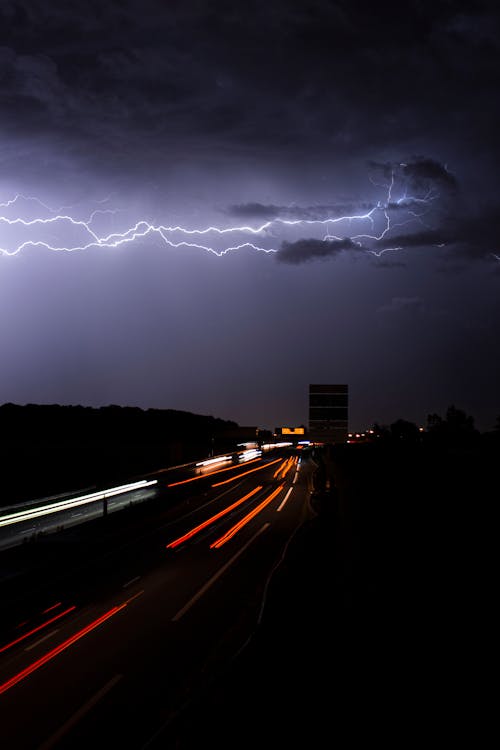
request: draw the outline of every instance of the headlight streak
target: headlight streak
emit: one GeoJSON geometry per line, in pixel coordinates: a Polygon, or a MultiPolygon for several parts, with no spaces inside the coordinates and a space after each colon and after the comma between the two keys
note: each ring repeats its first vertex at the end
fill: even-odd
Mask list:
{"type": "Polygon", "coordinates": [[[54,616],[48,620],[19,637],[0,648],[0,653],[5,651],[34,634],[51,624],[72,611],[76,609],[75,605],[71,606],[62,612],[54,616]]]}
{"type": "MultiPolygon", "coordinates": [[[[209,472],[203,473],[187,479],[165,485],[169,488],[181,485],[202,479],[206,478],[213,475],[224,472],[237,469],[239,467],[236,465],[227,467],[209,472]]],[[[246,463],[252,463],[261,459],[256,458],[246,463]]]]}
{"type": "Polygon", "coordinates": [[[235,534],[264,509],[282,490],[284,486],[282,483],[278,488],[273,491],[270,495],[245,516],[236,524],[232,527],[221,537],[210,545],[210,549],[219,548],[235,536],[235,534]]]}
{"type": "Polygon", "coordinates": [[[239,461],[248,463],[256,457],[260,457],[263,451],[256,449],[249,449],[239,454],[239,461]]]}
{"type": "Polygon", "coordinates": [[[196,467],[201,467],[215,465],[222,463],[226,463],[227,461],[231,460],[231,456],[221,456],[209,459],[204,461],[196,463],[196,467]]]}
{"type": "Polygon", "coordinates": [[[89,494],[39,507],[10,514],[0,516],[0,527],[14,524],[51,514],[67,510],[82,505],[98,501],[156,484],[159,480],[139,480],[141,481],[119,486],[103,491],[89,494]]]}
{"type": "Polygon", "coordinates": [[[247,471],[242,472],[236,476],[211,485],[212,488],[220,486],[231,482],[236,481],[242,477],[252,473],[256,471],[259,471],[268,467],[280,461],[282,459],[276,459],[266,464],[247,471]]]}
{"type": "Polygon", "coordinates": [[[174,549],[184,542],[191,538],[205,528],[214,523],[219,519],[240,505],[255,494],[262,489],[262,486],[258,486],[244,496],[229,506],[192,529],[190,531],[166,545],[166,549],[174,549]]]}

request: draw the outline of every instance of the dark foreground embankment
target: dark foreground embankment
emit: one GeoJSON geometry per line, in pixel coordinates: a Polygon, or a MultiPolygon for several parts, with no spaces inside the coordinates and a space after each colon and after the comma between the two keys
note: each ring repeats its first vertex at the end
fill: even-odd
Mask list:
{"type": "Polygon", "coordinates": [[[403,747],[419,743],[477,742],[485,727],[483,716],[489,703],[480,674],[488,663],[493,626],[489,620],[491,598],[497,595],[488,559],[493,537],[495,450],[490,453],[373,446],[348,446],[325,455],[332,489],[313,501],[318,514],[302,527],[270,587],[262,622],[251,642],[216,681],[209,683],[205,692],[151,747],[198,748],[201,744],[221,748],[304,746],[308,748],[370,746],[403,747]]]}

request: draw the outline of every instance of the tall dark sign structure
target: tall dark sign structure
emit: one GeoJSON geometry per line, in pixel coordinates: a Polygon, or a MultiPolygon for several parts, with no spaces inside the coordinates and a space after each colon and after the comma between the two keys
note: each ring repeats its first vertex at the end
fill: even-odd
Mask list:
{"type": "Polygon", "coordinates": [[[348,435],[348,384],[309,384],[309,438],[312,442],[325,443],[345,443],[348,435]]]}

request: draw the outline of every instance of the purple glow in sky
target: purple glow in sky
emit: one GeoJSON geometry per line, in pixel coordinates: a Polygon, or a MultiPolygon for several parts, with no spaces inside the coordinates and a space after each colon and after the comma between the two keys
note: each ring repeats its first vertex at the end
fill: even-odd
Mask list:
{"type": "Polygon", "coordinates": [[[258,2],[242,5],[226,2],[53,2],[13,0],[0,8],[0,403],[114,404],[186,410],[264,427],[307,424],[308,383],[345,381],[350,387],[350,427],[358,429],[403,418],[423,424],[431,411],[443,414],[451,403],[473,415],[479,429],[492,429],[500,412],[500,199],[497,176],[499,161],[500,15],[495,3],[407,3],[399,9],[353,2],[258,2]]]}

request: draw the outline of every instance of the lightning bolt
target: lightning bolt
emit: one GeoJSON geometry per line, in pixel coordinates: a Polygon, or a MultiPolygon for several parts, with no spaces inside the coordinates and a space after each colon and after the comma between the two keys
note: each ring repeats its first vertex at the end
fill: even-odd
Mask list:
{"type": "MultiPolygon", "coordinates": [[[[209,253],[219,257],[245,248],[267,254],[280,252],[272,243],[281,233],[307,228],[309,232],[320,231],[319,238],[325,242],[348,239],[360,249],[379,257],[384,253],[404,249],[400,246],[377,248],[377,244],[388,237],[394,229],[408,225],[423,224],[423,219],[439,196],[433,188],[422,195],[409,195],[405,184],[401,185],[399,197],[393,197],[396,187],[396,175],[394,170],[388,183],[379,185],[385,192],[384,199],[376,202],[370,210],[359,214],[302,219],[274,218],[254,226],[248,225],[221,226],[211,225],[201,228],[155,223],[143,219],[133,222],[121,231],[99,231],[96,225],[106,217],[115,217],[120,213],[126,213],[126,209],[97,208],[84,218],[77,218],[69,211],[72,207],[52,208],[37,197],[18,194],[0,204],[0,247],[0,255],[13,257],[31,247],[56,252],[74,252],[98,248],[105,249],[129,245],[148,238],[155,238],[170,248],[191,248],[209,253]],[[35,218],[27,218],[28,208],[36,212],[35,218]],[[352,232],[353,225],[360,227],[356,233],[352,232]],[[396,212],[402,221],[393,220],[396,212]],[[363,224],[368,228],[363,233],[363,224]],[[375,247],[365,247],[371,243],[375,247]]],[[[109,201],[109,197],[95,202],[100,205],[109,201]]]]}

